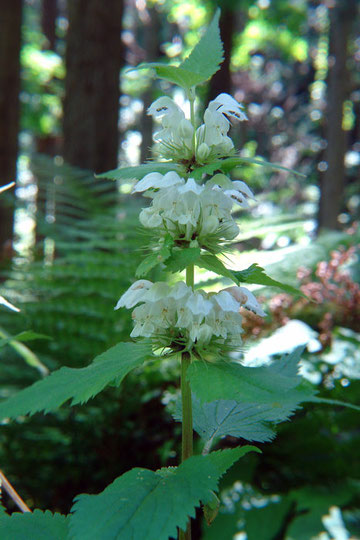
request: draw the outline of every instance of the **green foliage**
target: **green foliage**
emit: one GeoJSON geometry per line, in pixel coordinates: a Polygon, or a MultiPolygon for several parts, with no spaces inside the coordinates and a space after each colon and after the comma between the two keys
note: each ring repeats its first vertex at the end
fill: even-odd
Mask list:
{"type": "Polygon", "coordinates": [[[246,514],[246,526],[245,528],[248,540],[265,540],[274,539],[280,532],[283,526],[284,521],[291,509],[291,501],[285,499],[276,503],[271,503],[263,507],[250,509],[246,514]]]}
{"type": "Polygon", "coordinates": [[[135,273],[136,277],[142,277],[148,274],[148,272],[154,268],[161,263],[166,262],[172,255],[172,248],[174,244],[174,241],[170,234],[168,234],[164,237],[163,241],[158,250],[144,258],[138,267],[135,273]]]}
{"type": "Polygon", "coordinates": [[[266,169],[271,169],[281,171],[285,171],[297,175],[301,177],[305,177],[305,175],[292,169],[283,166],[275,163],[269,162],[260,157],[254,158],[238,156],[218,160],[201,167],[196,168],[192,173],[192,176],[197,179],[201,179],[203,174],[212,175],[215,171],[220,171],[224,173],[228,173],[233,170],[242,168],[244,164],[258,165],[263,167],[266,169]]]}
{"type": "Polygon", "coordinates": [[[0,514],[0,536],[2,540],[23,540],[26,538],[30,540],[66,540],[70,537],[68,528],[69,518],[60,514],[47,511],[43,512],[35,509],[33,513],[14,513],[10,516],[6,514],[0,514]]]}
{"type": "Polygon", "coordinates": [[[136,468],[118,478],[99,495],[81,495],[76,498],[70,523],[70,529],[75,540],[85,538],[89,540],[101,538],[114,538],[126,540],[130,537],[151,540],[166,540],[170,537],[176,537],[178,527],[184,530],[189,516],[195,517],[195,508],[203,500],[207,500],[209,490],[216,490],[219,479],[233,463],[248,452],[258,449],[248,446],[213,453],[207,456],[192,456],[176,468],[162,469],[155,472],[149,470],[136,468]]]}
{"type": "MultiPolygon", "coordinates": [[[[263,442],[271,441],[275,437],[275,433],[271,425],[287,420],[293,413],[296,407],[284,405],[283,407],[277,407],[272,404],[245,403],[232,400],[228,400],[222,399],[207,403],[203,403],[193,395],[193,417],[194,429],[204,441],[207,448],[215,441],[228,435],[250,441],[263,442]]],[[[181,420],[181,407],[179,402],[174,416],[177,420],[181,420]]]]}
{"type": "Polygon", "coordinates": [[[139,65],[136,69],[142,69],[149,68],[154,69],[158,78],[166,80],[180,86],[189,92],[191,88],[207,81],[212,75],[218,71],[223,60],[223,50],[218,23],[220,15],[220,11],[218,10],[206,31],[198,43],[187,58],[177,66],[170,66],[159,63],[144,63],[139,65]]]}
{"type": "Polygon", "coordinates": [[[260,267],[256,262],[249,267],[242,271],[237,271],[233,272],[239,283],[246,283],[264,285],[268,286],[277,287],[284,291],[297,296],[307,297],[301,291],[295,288],[290,285],[279,282],[266,275],[264,269],[260,267]]]}
{"type": "Polygon", "coordinates": [[[171,257],[166,262],[166,267],[169,271],[174,272],[178,272],[183,270],[189,265],[193,264],[197,264],[200,254],[200,248],[195,247],[193,248],[186,248],[177,250],[173,250],[171,257]]]}
{"type": "Polygon", "coordinates": [[[286,407],[282,414],[288,414],[289,407],[295,409],[299,403],[306,401],[314,395],[313,390],[301,386],[301,377],[297,375],[297,366],[303,349],[298,347],[295,351],[270,365],[256,368],[243,366],[238,363],[227,361],[218,362],[214,364],[208,364],[201,362],[193,362],[189,368],[188,375],[192,389],[202,402],[209,402],[221,399],[228,399],[243,403],[249,403],[270,404],[274,409],[286,407]]]}
{"type": "Polygon", "coordinates": [[[166,174],[167,172],[174,171],[181,175],[185,173],[185,168],[181,165],[176,163],[168,162],[160,163],[162,162],[150,162],[142,165],[130,167],[124,167],[116,169],[97,175],[98,178],[106,178],[114,180],[140,180],[146,175],[153,172],[157,172],[162,174],[166,174]]]}
{"type": "Polygon", "coordinates": [[[0,404],[0,418],[15,418],[20,415],[33,414],[40,411],[49,412],[55,410],[68,400],[72,398],[71,405],[84,403],[101,391],[110,383],[114,381],[120,385],[124,377],[133,369],[141,365],[147,357],[151,355],[151,350],[148,346],[141,343],[120,343],[96,357],[90,365],[84,368],[70,368],[64,367],[42,380],[27,388],[0,404]]]}

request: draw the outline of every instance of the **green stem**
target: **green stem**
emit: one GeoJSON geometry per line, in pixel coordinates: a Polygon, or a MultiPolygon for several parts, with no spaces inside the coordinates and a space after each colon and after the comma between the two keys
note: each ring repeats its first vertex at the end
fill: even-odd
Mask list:
{"type": "MultiPolygon", "coordinates": [[[[191,390],[190,385],[187,379],[187,370],[191,362],[191,358],[189,353],[185,352],[181,354],[181,384],[182,406],[182,462],[193,455],[193,430],[192,407],[191,390]]],[[[186,284],[193,288],[194,284],[194,265],[189,265],[186,269],[186,284]]],[[[186,531],[179,531],[179,540],[191,540],[191,523],[189,519],[186,531]]]]}
{"type": "Polygon", "coordinates": [[[189,100],[190,104],[190,120],[192,125],[194,129],[192,141],[193,150],[195,156],[196,140],[196,130],[195,109],[195,88],[194,90],[193,88],[189,90],[188,95],[189,100]]]}

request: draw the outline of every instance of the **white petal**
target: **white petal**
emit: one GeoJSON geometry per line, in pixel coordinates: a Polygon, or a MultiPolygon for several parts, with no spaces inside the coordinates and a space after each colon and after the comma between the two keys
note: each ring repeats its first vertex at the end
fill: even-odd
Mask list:
{"type": "Polygon", "coordinates": [[[156,172],[147,174],[146,176],[135,185],[132,192],[141,192],[145,191],[149,189],[157,189],[169,187],[178,184],[184,183],[183,179],[179,177],[177,173],[173,171],[170,171],[164,175],[156,172]]]}
{"type": "Polygon", "coordinates": [[[169,114],[178,112],[182,112],[181,110],[172,99],[166,96],[162,96],[151,104],[147,111],[147,114],[157,119],[169,114]]]}
{"type": "Polygon", "coordinates": [[[147,290],[144,295],[144,301],[149,302],[155,302],[167,297],[169,293],[169,285],[165,282],[157,282],[152,285],[152,287],[147,290]]]}
{"type": "Polygon", "coordinates": [[[253,293],[244,287],[231,287],[226,289],[234,298],[240,302],[243,307],[249,310],[262,317],[266,317],[266,314],[261,307],[253,293]]]}
{"type": "Polygon", "coordinates": [[[194,179],[190,178],[189,178],[186,183],[186,184],[182,186],[178,189],[179,193],[183,194],[190,191],[198,195],[203,191],[204,187],[198,184],[197,183],[194,179]]]}
{"type": "Polygon", "coordinates": [[[169,295],[169,297],[175,299],[175,300],[179,300],[190,294],[191,294],[192,290],[182,281],[178,282],[173,286],[169,295]]]}
{"type": "Polygon", "coordinates": [[[144,301],[144,296],[148,290],[152,287],[153,283],[147,280],[139,280],[134,283],[131,286],[121,297],[116,305],[114,309],[118,309],[121,307],[131,308],[135,306],[138,302],[144,301]]]}
{"type": "Polygon", "coordinates": [[[217,110],[222,113],[226,114],[231,117],[235,118],[240,121],[247,120],[247,116],[243,111],[243,105],[239,104],[233,97],[225,93],[221,93],[209,104],[215,103],[217,106],[217,110]]]}
{"type": "Polygon", "coordinates": [[[224,194],[232,199],[238,204],[241,206],[246,208],[250,206],[246,198],[243,194],[236,190],[226,190],[225,189],[224,194]]]}
{"type": "Polygon", "coordinates": [[[213,306],[211,302],[207,300],[198,292],[194,292],[186,303],[186,307],[188,307],[194,315],[200,315],[204,317],[209,313],[213,306]]]}
{"type": "Polygon", "coordinates": [[[218,304],[223,311],[227,311],[238,312],[240,307],[240,305],[238,301],[228,292],[224,290],[223,290],[216,294],[212,297],[214,301],[218,304]]]}
{"type": "Polygon", "coordinates": [[[132,193],[138,192],[142,192],[152,188],[158,188],[163,176],[162,174],[156,172],[152,172],[144,176],[140,181],[136,183],[132,191],[132,193]]]}
{"type": "Polygon", "coordinates": [[[242,181],[233,181],[232,184],[233,188],[241,192],[245,195],[250,198],[255,198],[253,193],[252,191],[246,183],[242,181]]]}

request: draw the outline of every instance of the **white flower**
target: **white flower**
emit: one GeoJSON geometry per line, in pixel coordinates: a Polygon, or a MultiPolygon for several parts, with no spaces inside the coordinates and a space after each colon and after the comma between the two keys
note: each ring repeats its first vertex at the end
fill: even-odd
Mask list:
{"type": "Polygon", "coordinates": [[[153,285],[151,281],[145,280],[139,280],[134,283],[131,286],[121,297],[117,303],[114,309],[116,310],[122,307],[131,308],[141,301],[143,301],[143,298],[148,289],[153,285]]]}
{"type": "Polygon", "coordinates": [[[217,111],[227,115],[228,116],[236,119],[240,121],[248,120],[246,115],[243,111],[243,105],[238,103],[233,97],[225,93],[220,93],[214,100],[209,103],[209,107],[211,105],[215,107],[217,111]]]}
{"type": "Polygon", "coordinates": [[[156,119],[162,119],[162,123],[165,128],[167,128],[179,122],[185,118],[184,112],[178,106],[172,99],[166,96],[162,96],[152,103],[148,109],[147,114],[154,117],[156,119]]]}
{"type": "Polygon", "coordinates": [[[142,303],[134,309],[132,315],[135,325],[130,337],[155,337],[160,344],[166,347],[172,346],[172,343],[181,343],[184,348],[202,351],[212,344],[215,339],[216,347],[221,347],[226,339],[233,344],[241,344],[241,326],[242,318],[239,312],[240,303],[229,292],[221,291],[216,294],[208,294],[203,291],[194,291],[183,282],[178,282],[172,288],[165,282],[152,283],[146,280],[140,280],[132,285],[128,291],[123,295],[118,304],[120,306],[134,307],[138,303],[142,303]]]}
{"type": "Polygon", "coordinates": [[[132,192],[143,192],[149,189],[155,189],[164,188],[183,183],[185,181],[179,177],[177,173],[173,171],[170,171],[164,175],[156,172],[150,173],[145,176],[138,182],[135,185],[132,192]]]}
{"type": "Polygon", "coordinates": [[[189,159],[193,153],[193,137],[194,129],[190,121],[186,119],[184,113],[173,100],[168,97],[164,96],[155,101],[148,109],[148,114],[161,121],[163,129],[154,134],[154,139],[158,144],[158,151],[165,157],[183,159],[189,159]]]}
{"type": "Polygon", "coordinates": [[[251,291],[244,287],[233,286],[223,290],[231,294],[240,305],[245,308],[262,317],[266,317],[266,314],[260,305],[251,291]]]}
{"type": "Polygon", "coordinates": [[[197,146],[196,155],[201,162],[207,159],[224,155],[228,155],[234,147],[231,139],[227,136],[230,126],[230,122],[227,117],[241,121],[248,119],[243,111],[243,106],[228,94],[222,93],[210,102],[204,113],[204,123],[197,129],[196,134],[197,146]]]}
{"type": "Polygon", "coordinates": [[[218,304],[223,311],[231,311],[235,312],[235,313],[239,311],[239,302],[235,300],[233,296],[228,292],[224,290],[222,290],[213,297],[215,302],[218,304]]]}
{"type": "Polygon", "coordinates": [[[202,319],[209,313],[212,308],[212,304],[208,299],[207,301],[199,291],[195,291],[186,302],[186,307],[190,310],[193,315],[199,315],[202,319]]]}

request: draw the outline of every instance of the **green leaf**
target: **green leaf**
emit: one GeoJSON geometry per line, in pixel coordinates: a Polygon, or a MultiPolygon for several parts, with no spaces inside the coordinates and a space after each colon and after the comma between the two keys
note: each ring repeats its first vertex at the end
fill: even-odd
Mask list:
{"type": "Polygon", "coordinates": [[[246,525],[245,528],[247,535],[247,540],[269,540],[277,537],[284,525],[285,520],[291,509],[292,503],[289,499],[284,499],[277,503],[272,503],[260,508],[253,508],[245,512],[246,525]]]}
{"type": "Polygon", "coordinates": [[[217,10],[214,17],[203,36],[186,59],[177,66],[168,65],[161,63],[141,63],[136,69],[154,69],[158,77],[178,85],[188,91],[193,87],[206,81],[215,73],[219,70],[220,65],[223,60],[223,48],[220,36],[219,25],[220,10],[217,10]]]}
{"type": "Polygon", "coordinates": [[[142,343],[119,343],[95,358],[91,364],[84,368],[73,368],[63,367],[42,380],[23,390],[0,404],[0,418],[14,418],[20,415],[31,414],[41,411],[48,412],[56,409],[71,398],[71,405],[85,402],[100,392],[110,383],[115,380],[118,385],[129,372],[143,363],[146,357],[151,356],[151,350],[149,345],[142,343]]]}
{"type": "Polygon", "coordinates": [[[239,157],[232,157],[220,160],[221,166],[221,171],[228,172],[233,169],[241,166],[242,163],[247,163],[261,166],[277,170],[281,170],[303,177],[307,177],[304,174],[278,164],[269,162],[261,158],[250,158],[238,156],[239,157]]]}
{"type": "Polygon", "coordinates": [[[106,178],[114,180],[141,180],[143,177],[152,172],[157,172],[162,174],[166,174],[167,172],[174,171],[181,175],[185,173],[185,169],[182,165],[170,162],[153,162],[131,167],[125,167],[116,169],[96,175],[96,177],[101,178],[106,178]]]}
{"type": "Polygon", "coordinates": [[[101,493],[97,495],[81,495],[76,498],[72,511],[74,512],[70,520],[70,527],[74,540],[96,540],[104,538],[115,538],[119,540],[137,539],[156,540],[166,540],[170,537],[177,537],[177,527],[185,529],[189,517],[195,517],[195,509],[203,499],[208,499],[209,490],[216,490],[219,479],[234,462],[250,451],[258,451],[255,447],[246,446],[212,453],[206,456],[192,456],[177,468],[161,469],[155,472],[145,469],[136,468],[119,477],[101,493]]]}
{"type": "Polygon", "coordinates": [[[196,179],[202,178],[203,174],[212,175],[216,171],[220,171],[227,173],[236,168],[240,168],[242,164],[249,164],[258,165],[267,168],[284,171],[303,177],[307,177],[304,174],[275,163],[268,162],[262,158],[250,158],[238,156],[236,157],[232,157],[221,159],[197,168],[192,171],[191,176],[196,179]]]}
{"type": "MultiPolygon", "coordinates": [[[[270,404],[244,403],[240,403],[234,400],[218,400],[208,403],[202,403],[193,393],[193,425],[195,430],[205,442],[206,447],[210,447],[213,441],[228,435],[250,441],[264,442],[272,440],[276,435],[269,423],[279,423],[289,418],[297,407],[290,404],[284,404],[281,407],[270,404]]],[[[181,404],[179,400],[174,416],[176,420],[181,420],[181,404]]]]}
{"type": "Polygon", "coordinates": [[[215,255],[209,254],[203,254],[200,258],[195,264],[200,267],[213,272],[217,274],[228,278],[238,284],[238,280],[235,275],[235,273],[227,269],[224,265],[215,255]]]}
{"type": "Polygon", "coordinates": [[[219,25],[220,11],[218,8],[207,30],[190,54],[182,63],[179,67],[198,75],[199,80],[196,84],[207,81],[209,79],[218,71],[223,60],[223,48],[220,34],[219,25]]]}
{"type": "Polygon", "coordinates": [[[171,82],[187,90],[196,85],[204,81],[203,76],[191,71],[182,68],[181,65],[177,66],[168,65],[164,63],[141,63],[136,69],[151,69],[155,70],[157,77],[164,80],[171,82]]]}
{"type": "Polygon", "coordinates": [[[36,369],[43,375],[49,375],[49,370],[31,350],[21,342],[34,339],[51,339],[50,337],[40,334],[35,333],[31,331],[25,331],[18,334],[14,336],[10,336],[0,327],[0,337],[4,339],[0,339],[0,348],[6,345],[8,345],[14,349],[23,359],[28,365],[36,369]]]}
{"type": "MultiPolygon", "coordinates": [[[[30,341],[38,339],[44,339],[49,340],[53,339],[49,336],[42,334],[36,333],[32,331],[28,330],[30,331],[24,331],[20,333],[13,336],[7,336],[0,340],[0,347],[2,347],[7,344],[12,342],[13,341],[23,342],[30,341]]],[[[0,336],[6,335],[5,334],[5,332],[0,331],[0,336]]]]}
{"type": "Polygon", "coordinates": [[[140,264],[137,269],[135,273],[136,277],[141,277],[145,276],[148,272],[159,264],[164,263],[171,256],[172,252],[172,248],[174,244],[174,240],[170,234],[166,234],[163,240],[161,247],[156,252],[152,253],[145,258],[140,264]]]}
{"type": "Polygon", "coordinates": [[[234,362],[220,361],[214,364],[197,361],[192,362],[188,370],[188,376],[193,391],[202,402],[209,402],[221,399],[233,400],[244,403],[272,404],[272,407],[286,410],[294,408],[301,402],[306,401],[314,395],[313,391],[300,385],[302,379],[295,372],[303,347],[299,347],[293,352],[270,365],[259,367],[246,367],[234,362]]]}
{"type": "Polygon", "coordinates": [[[241,271],[234,271],[232,272],[236,280],[240,283],[258,284],[277,287],[289,293],[307,298],[301,291],[290,285],[282,283],[266,275],[265,270],[256,263],[255,263],[246,269],[241,271]]]}
{"type": "Polygon", "coordinates": [[[167,269],[171,272],[178,272],[184,270],[188,266],[192,264],[198,264],[198,260],[200,256],[200,248],[195,247],[193,248],[186,248],[177,250],[173,250],[170,258],[165,262],[167,269]]]}
{"type": "Polygon", "coordinates": [[[69,518],[63,515],[56,513],[54,514],[48,510],[44,512],[36,509],[31,513],[28,512],[24,513],[15,512],[11,516],[4,514],[0,514],[0,536],[1,540],[66,540],[69,538],[68,531],[69,518]]]}
{"type": "Polygon", "coordinates": [[[340,400],[335,400],[326,398],[322,398],[317,396],[314,396],[306,400],[309,402],[325,404],[344,407],[350,408],[357,411],[360,411],[360,406],[348,402],[344,402],[340,400]]]}

